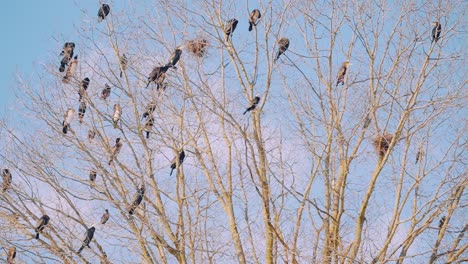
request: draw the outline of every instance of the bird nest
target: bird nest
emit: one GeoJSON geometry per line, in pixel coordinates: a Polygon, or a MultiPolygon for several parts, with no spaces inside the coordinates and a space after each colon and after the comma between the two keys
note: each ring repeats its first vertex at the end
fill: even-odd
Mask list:
{"type": "Polygon", "coordinates": [[[380,158],[383,158],[387,152],[390,146],[390,144],[394,136],[388,133],[384,133],[383,135],[380,135],[375,138],[373,142],[378,152],[380,158]]]}
{"type": "Polygon", "coordinates": [[[205,39],[200,39],[198,40],[190,40],[187,44],[187,48],[189,51],[190,52],[199,57],[204,57],[206,53],[206,50],[208,45],[208,41],[205,39]]]}

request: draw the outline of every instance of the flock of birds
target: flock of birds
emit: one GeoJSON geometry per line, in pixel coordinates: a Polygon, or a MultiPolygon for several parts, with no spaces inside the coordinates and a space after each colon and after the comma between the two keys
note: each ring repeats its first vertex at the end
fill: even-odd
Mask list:
{"type": "MultiPolygon", "coordinates": [[[[154,67],[147,80],[146,89],[153,82],[157,85],[157,90],[166,88],[167,83],[164,83],[167,71],[172,68],[177,69],[176,65],[181,58],[183,46],[177,47],[166,65],[154,67]]],[[[62,59],[60,63],[59,72],[66,71],[62,81],[67,84],[75,74],[78,62],[78,56],[74,55],[75,43],[71,42],[66,42],[60,55],[62,59]]],[[[90,79],[86,78],[82,80],[78,93],[79,97],[78,117],[81,124],[86,112],[86,91],[90,83],[90,79]]],[[[142,116],[142,120],[146,119],[145,125],[146,137],[148,139],[154,123],[153,113],[157,104],[153,102],[147,106],[145,111],[142,116]]],[[[144,185],[137,189],[137,193],[128,209],[129,215],[133,215],[136,209],[141,203],[144,197],[145,191],[144,185]]],[[[62,133],[67,134],[75,114],[74,108],[70,108],[66,111],[62,125],[62,133]]],[[[238,23],[238,19],[230,19],[224,27],[225,40],[230,41],[238,23]]],[[[82,246],[76,251],[79,255],[85,247],[90,247],[89,245],[93,238],[96,229],[93,224],[86,232],[82,246]]],[[[283,37],[278,42],[278,49],[274,61],[275,62],[288,50],[290,42],[288,38],[283,37]]],[[[341,66],[338,72],[336,86],[345,84],[345,79],[347,75],[350,63],[346,61],[341,66]]],[[[35,228],[36,233],[35,238],[39,239],[40,235],[49,223],[50,219],[49,215],[43,215],[39,220],[35,228]]],[[[3,192],[10,188],[12,183],[12,177],[11,172],[7,169],[2,169],[2,175],[3,181],[2,188],[3,192]]],[[[258,24],[261,17],[261,13],[258,9],[254,9],[249,16],[249,32],[258,24]]],[[[117,138],[111,152],[110,159],[108,164],[110,165],[119,153],[123,145],[120,138],[117,138]]],[[[441,24],[438,22],[433,22],[431,43],[435,43],[440,39],[441,31],[441,24]]],[[[170,176],[176,168],[182,164],[185,158],[185,151],[182,149],[172,162],[170,176]]],[[[118,124],[123,110],[119,104],[114,104],[113,122],[114,128],[118,128],[118,124]]],[[[110,6],[106,4],[102,4],[98,12],[98,22],[103,21],[110,12],[110,6]]],[[[251,104],[246,109],[243,114],[255,110],[261,99],[258,95],[251,100],[251,104]]],[[[122,78],[127,66],[128,60],[124,53],[120,60],[120,76],[122,78]]],[[[106,100],[111,95],[111,87],[106,83],[101,93],[101,99],[106,100]]],[[[12,264],[16,256],[16,247],[11,247],[8,252],[7,264],[12,264]]],[[[108,209],[105,209],[105,213],[102,215],[100,223],[105,224],[109,219],[110,215],[108,209]]],[[[98,173],[94,170],[90,172],[89,178],[91,182],[95,181],[98,173]]],[[[88,139],[93,140],[96,134],[92,129],[88,133],[88,139]]],[[[445,223],[446,217],[444,215],[439,223],[439,230],[445,223]]],[[[383,145],[380,141],[379,145],[383,145]]]]}

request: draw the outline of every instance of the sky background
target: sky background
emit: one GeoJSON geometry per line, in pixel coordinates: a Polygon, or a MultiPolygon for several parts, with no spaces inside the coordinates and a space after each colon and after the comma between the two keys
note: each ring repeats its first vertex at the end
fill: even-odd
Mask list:
{"type": "MultiPolygon", "coordinates": [[[[15,103],[16,78],[17,74],[23,75],[27,80],[34,76],[35,68],[38,63],[46,59],[49,52],[57,46],[57,39],[68,39],[72,42],[75,25],[80,25],[83,17],[85,13],[97,13],[99,3],[95,0],[81,0],[77,1],[71,0],[43,0],[39,1],[33,0],[18,0],[14,1],[3,1],[0,10],[0,30],[2,38],[0,42],[0,56],[3,60],[0,64],[0,116],[8,115],[8,107],[15,103]]],[[[60,47],[57,51],[57,66],[60,59],[58,55],[61,52],[60,47]]]]}

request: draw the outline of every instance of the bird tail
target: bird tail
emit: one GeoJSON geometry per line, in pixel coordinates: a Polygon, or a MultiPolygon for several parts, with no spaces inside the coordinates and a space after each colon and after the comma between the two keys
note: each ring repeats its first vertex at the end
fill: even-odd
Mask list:
{"type": "Polygon", "coordinates": [[[133,215],[134,213],[134,209],[136,209],[132,206],[129,210],[129,215],[133,215]]]}
{"type": "Polygon", "coordinates": [[[249,111],[247,110],[245,110],[243,114],[244,115],[249,111]]]}
{"type": "Polygon", "coordinates": [[[78,249],[77,254],[80,254],[81,252],[84,248],[84,246],[81,246],[79,250],[78,249]]]}
{"type": "Polygon", "coordinates": [[[102,22],[103,19],[100,17],[98,17],[98,23],[102,22]]]}
{"type": "Polygon", "coordinates": [[[123,71],[121,71],[120,74],[120,78],[124,77],[123,76],[123,71]]]}
{"type": "Polygon", "coordinates": [[[113,160],[113,157],[111,157],[110,162],[109,160],[108,165],[112,165],[111,164],[113,160]]]}
{"type": "Polygon", "coordinates": [[[64,72],[65,70],[66,64],[62,63],[61,64],[59,68],[59,72],[64,72]]]}
{"type": "Polygon", "coordinates": [[[174,168],[171,168],[170,176],[173,174],[174,168]]]}
{"type": "Polygon", "coordinates": [[[249,22],[249,29],[247,30],[252,31],[253,27],[253,23],[251,22],[249,22]]]}
{"type": "Polygon", "coordinates": [[[39,239],[39,235],[40,237],[39,232],[37,232],[35,238],[38,239],[39,239]]]}
{"type": "Polygon", "coordinates": [[[64,125],[62,131],[64,134],[67,134],[68,130],[68,124],[66,125],[64,125]]]}
{"type": "Polygon", "coordinates": [[[146,139],[149,139],[150,133],[149,131],[146,131],[146,139]]]}
{"type": "Polygon", "coordinates": [[[145,88],[149,88],[148,87],[151,81],[149,79],[148,82],[145,88]]]}

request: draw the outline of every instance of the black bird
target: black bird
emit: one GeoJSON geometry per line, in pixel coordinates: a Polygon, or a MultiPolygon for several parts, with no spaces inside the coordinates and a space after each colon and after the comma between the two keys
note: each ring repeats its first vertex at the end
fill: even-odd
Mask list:
{"type": "Polygon", "coordinates": [[[10,169],[3,169],[2,174],[3,181],[2,188],[3,192],[4,192],[9,188],[10,188],[12,181],[12,176],[10,171],[8,170],[10,169]]]}
{"type": "Polygon", "coordinates": [[[251,105],[244,111],[243,115],[244,115],[248,112],[254,110],[257,106],[260,100],[260,98],[258,95],[251,101],[251,105]]]}
{"type": "Polygon", "coordinates": [[[436,42],[440,39],[441,31],[441,24],[438,22],[434,22],[431,24],[435,27],[432,30],[432,38],[431,43],[436,42]]]}
{"type": "Polygon", "coordinates": [[[105,100],[110,96],[111,92],[111,88],[106,82],[105,87],[102,91],[101,94],[101,99],[105,100]]]}
{"type": "Polygon", "coordinates": [[[86,94],[86,92],[90,83],[90,79],[88,78],[86,78],[81,81],[81,85],[79,90],[78,93],[79,97],[79,101],[81,101],[86,94]]]}
{"type": "Polygon", "coordinates": [[[124,53],[121,58],[120,56],[120,66],[121,64],[120,78],[124,77],[123,76],[123,72],[126,70],[128,61],[126,56],[124,53]]]}
{"type": "Polygon", "coordinates": [[[440,233],[440,229],[444,226],[446,220],[446,216],[443,216],[439,221],[439,226],[438,224],[439,230],[440,233]]]}
{"type": "Polygon", "coordinates": [[[174,169],[175,169],[183,163],[185,157],[185,153],[183,149],[179,154],[177,160],[177,157],[176,156],[173,160],[173,163],[171,165],[171,170],[170,175],[172,175],[174,169]],[[178,162],[176,161],[178,160],[178,162]]]}
{"type": "Polygon", "coordinates": [[[137,193],[133,201],[131,206],[129,208],[129,215],[133,215],[136,208],[139,206],[143,199],[145,191],[145,187],[142,185],[137,191],[137,193]]]}
{"type": "Polygon", "coordinates": [[[90,141],[94,139],[96,134],[97,133],[93,130],[89,130],[88,133],[88,138],[90,141]]]}
{"type": "Polygon", "coordinates": [[[254,9],[250,14],[249,19],[249,31],[252,31],[254,25],[255,27],[258,23],[258,21],[261,17],[261,14],[259,10],[258,9],[254,9]]]}
{"type": "Polygon", "coordinates": [[[108,220],[110,216],[108,209],[105,209],[105,213],[102,215],[101,220],[101,224],[105,224],[108,220]]]}
{"type": "Polygon", "coordinates": [[[168,64],[164,65],[171,68],[177,69],[176,65],[180,59],[182,52],[182,47],[177,47],[173,53],[172,54],[168,64]]]}
{"type": "Polygon", "coordinates": [[[99,23],[106,18],[107,14],[108,15],[110,11],[110,6],[106,4],[102,4],[98,12],[98,23],[99,23]]]}
{"type": "Polygon", "coordinates": [[[142,119],[146,118],[151,115],[152,115],[155,110],[156,107],[156,103],[155,102],[151,102],[146,108],[145,112],[143,114],[142,119]]]}
{"type": "Polygon", "coordinates": [[[45,215],[43,215],[39,220],[35,229],[36,233],[35,239],[39,239],[39,235],[48,224],[50,219],[49,216],[45,215]]]}
{"type": "Polygon", "coordinates": [[[153,116],[151,116],[146,120],[145,124],[146,138],[149,139],[150,133],[152,129],[154,124],[154,120],[153,116]]]}
{"type": "Polygon", "coordinates": [[[85,102],[83,101],[82,101],[79,106],[78,110],[78,114],[79,122],[82,123],[83,121],[84,116],[86,111],[87,106],[85,102]]]}
{"type": "Polygon", "coordinates": [[[16,247],[12,246],[14,247],[10,247],[8,251],[7,260],[7,264],[13,264],[14,262],[14,260],[16,256],[16,247]]]}
{"type": "Polygon", "coordinates": [[[157,67],[153,68],[153,69],[148,78],[148,82],[146,86],[147,89],[149,85],[152,82],[156,82],[157,86],[157,90],[160,90],[158,89],[163,88],[163,83],[165,79],[166,73],[169,68],[170,67],[166,65],[166,66],[157,67]]]}
{"type": "Polygon", "coordinates": [[[86,247],[90,248],[90,246],[89,245],[93,238],[95,230],[95,227],[93,226],[87,230],[85,236],[86,234],[85,240],[84,240],[82,245],[78,251],[76,252],[79,254],[80,254],[82,250],[86,247]]]}
{"type": "Polygon", "coordinates": [[[228,42],[230,35],[232,39],[232,35],[237,27],[238,21],[237,19],[230,19],[227,23],[224,28],[225,38],[228,42]]]}
{"type": "Polygon", "coordinates": [[[69,83],[72,76],[75,74],[78,62],[78,56],[76,55],[72,61],[70,63],[68,67],[65,75],[62,80],[63,83],[69,83]]]}
{"type": "Polygon", "coordinates": [[[345,82],[344,81],[348,72],[348,67],[349,69],[350,62],[347,61],[343,63],[338,72],[337,77],[337,81],[336,86],[338,86],[340,84],[344,85],[345,82]]]}
{"type": "Polygon", "coordinates": [[[70,61],[73,56],[75,45],[73,42],[66,42],[64,45],[64,46],[61,53],[60,52],[60,56],[63,56],[59,70],[60,72],[64,72],[66,67],[70,61]]]}
{"type": "Polygon", "coordinates": [[[92,183],[93,182],[96,180],[97,176],[97,172],[94,170],[92,170],[91,172],[90,170],[89,179],[92,183]]]}
{"type": "Polygon", "coordinates": [[[120,138],[117,138],[116,141],[115,145],[112,149],[111,152],[111,157],[109,162],[108,165],[110,165],[115,157],[118,155],[122,147],[123,143],[122,143],[120,138]]]}
{"type": "Polygon", "coordinates": [[[62,132],[65,134],[67,134],[68,130],[70,127],[70,125],[74,117],[74,114],[75,110],[71,108],[70,107],[64,115],[64,121],[62,123],[62,132]]]}
{"type": "Polygon", "coordinates": [[[290,43],[288,38],[282,37],[278,42],[278,49],[276,57],[274,61],[275,63],[283,53],[288,50],[289,46],[290,43]]]}

